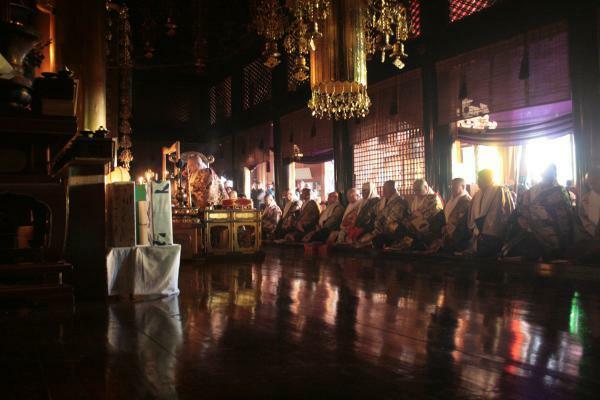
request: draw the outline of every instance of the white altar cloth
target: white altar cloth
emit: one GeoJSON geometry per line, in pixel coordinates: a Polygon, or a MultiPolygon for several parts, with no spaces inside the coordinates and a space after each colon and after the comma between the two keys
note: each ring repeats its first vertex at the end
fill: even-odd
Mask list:
{"type": "Polygon", "coordinates": [[[178,283],[181,249],[179,244],[160,246],[140,246],[111,248],[107,256],[107,271],[108,295],[155,295],[166,296],[179,294],[178,283]]]}

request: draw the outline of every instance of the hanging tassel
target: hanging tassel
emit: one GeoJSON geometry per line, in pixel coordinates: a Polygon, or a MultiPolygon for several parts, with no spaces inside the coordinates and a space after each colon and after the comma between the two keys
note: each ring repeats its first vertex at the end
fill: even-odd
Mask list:
{"type": "Polygon", "coordinates": [[[265,140],[261,138],[261,139],[258,146],[260,150],[264,150],[265,146],[264,141],[265,140]]]}
{"type": "Polygon", "coordinates": [[[222,144],[219,144],[219,156],[222,161],[224,158],[224,152],[222,144]]]}
{"type": "Polygon", "coordinates": [[[317,136],[317,132],[316,123],[313,119],[311,130],[311,137],[315,137],[317,136]]]}
{"type": "Polygon", "coordinates": [[[525,46],[523,57],[521,61],[519,73],[519,79],[522,80],[528,80],[530,76],[529,54],[528,51],[527,46],[525,46]]]}
{"type": "Polygon", "coordinates": [[[270,161],[267,161],[266,166],[266,172],[269,173],[271,172],[271,167],[270,163],[271,165],[270,161]]]}

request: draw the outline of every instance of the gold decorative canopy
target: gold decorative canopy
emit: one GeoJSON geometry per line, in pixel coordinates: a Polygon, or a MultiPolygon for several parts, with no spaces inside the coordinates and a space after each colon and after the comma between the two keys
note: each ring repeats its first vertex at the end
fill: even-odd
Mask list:
{"type": "Polygon", "coordinates": [[[363,117],[367,115],[371,103],[367,93],[366,47],[364,29],[365,25],[364,20],[365,13],[363,0],[335,0],[330,7],[330,15],[325,19],[321,37],[315,39],[316,50],[311,51],[311,64],[310,73],[312,96],[308,103],[313,115],[318,118],[325,118],[346,119],[354,117],[363,117]]]}

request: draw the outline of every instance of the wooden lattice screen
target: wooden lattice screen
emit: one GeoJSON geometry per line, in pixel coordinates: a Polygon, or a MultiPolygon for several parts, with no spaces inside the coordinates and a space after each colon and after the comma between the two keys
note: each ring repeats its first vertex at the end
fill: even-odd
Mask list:
{"type": "Polygon", "coordinates": [[[385,181],[390,180],[396,180],[399,192],[406,195],[410,194],[414,180],[425,177],[425,162],[424,139],[421,129],[415,128],[399,132],[371,138],[358,143],[353,146],[354,167],[354,186],[358,187],[367,182],[374,182],[377,186],[379,193],[382,194],[382,188],[385,181]]]}
{"type": "Polygon", "coordinates": [[[410,38],[415,38],[421,35],[421,23],[420,8],[420,4],[419,0],[410,0],[408,6],[409,30],[409,34],[410,38]]]}
{"type": "Polygon", "coordinates": [[[220,120],[231,117],[232,109],[231,77],[228,77],[216,85],[209,88],[210,110],[210,120],[212,126],[220,120]]]}
{"type": "Polygon", "coordinates": [[[450,12],[450,18],[451,22],[454,22],[492,6],[499,1],[497,0],[449,0],[450,12]]]}
{"type": "Polygon", "coordinates": [[[272,91],[272,75],[271,70],[264,66],[260,60],[257,60],[244,67],[242,75],[242,104],[244,110],[248,110],[262,103],[271,99],[272,91]]]}

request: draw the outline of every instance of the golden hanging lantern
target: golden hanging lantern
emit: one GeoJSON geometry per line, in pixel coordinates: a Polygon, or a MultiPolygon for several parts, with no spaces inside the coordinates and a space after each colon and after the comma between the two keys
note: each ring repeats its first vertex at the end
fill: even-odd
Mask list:
{"type": "Polygon", "coordinates": [[[367,79],[366,50],[364,28],[364,17],[365,13],[363,0],[338,0],[332,2],[330,15],[324,22],[322,37],[316,38],[316,50],[311,52],[311,65],[310,72],[312,96],[308,104],[314,117],[323,118],[348,119],[354,117],[362,117],[367,116],[371,102],[367,93],[367,79]]]}

